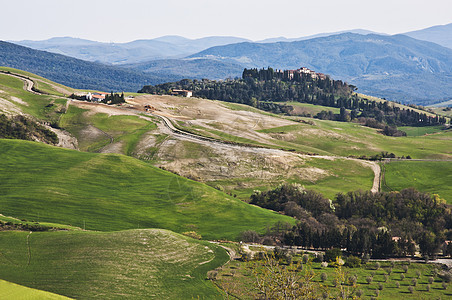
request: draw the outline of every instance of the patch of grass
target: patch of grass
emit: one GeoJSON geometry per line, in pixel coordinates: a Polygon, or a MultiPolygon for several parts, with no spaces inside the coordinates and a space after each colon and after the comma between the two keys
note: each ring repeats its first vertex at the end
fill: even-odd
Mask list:
{"type": "Polygon", "coordinates": [[[384,190],[388,191],[393,190],[400,190],[406,188],[413,187],[417,190],[434,194],[439,194],[439,196],[447,201],[447,203],[452,204],[452,187],[450,183],[452,182],[452,161],[397,161],[385,164],[385,181],[386,185],[383,185],[384,190]]]}
{"type": "Polygon", "coordinates": [[[210,281],[205,280],[207,271],[220,266],[228,260],[227,252],[218,246],[204,241],[199,241],[165,230],[147,229],[105,233],[81,231],[59,232],[0,232],[0,241],[2,246],[0,260],[0,277],[9,281],[79,299],[90,299],[98,297],[105,299],[141,299],[145,298],[168,299],[190,299],[199,297],[203,299],[222,299],[218,291],[210,281]]]}
{"type": "Polygon", "coordinates": [[[71,299],[70,298],[52,293],[22,286],[17,284],[2,280],[0,280],[0,298],[3,299],[27,300],[31,299],[56,300],[60,299],[62,300],[67,299],[71,299]]]}
{"type": "Polygon", "coordinates": [[[41,120],[52,122],[58,122],[59,119],[64,111],[67,99],[55,98],[54,96],[42,95],[36,95],[23,90],[23,81],[17,78],[2,74],[0,74],[0,89],[5,91],[9,95],[16,97],[27,103],[27,106],[16,102],[12,102],[16,105],[24,112],[29,114],[41,120]]]}
{"type": "Polygon", "coordinates": [[[298,107],[297,112],[301,113],[310,114],[314,116],[322,111],[331,111],[335,114],[339,114],[340,112],[340,108],[330,107],[306,103],[294,102],[284,102],[284,104],[290,105],[298,107]]]}
{"type": "Polygon", "coordinates": [[[282,176],[270,179],[263,180],[260,178],[235,178],[219,180],[208,182],[209,186],[216,187],[221,186],[225,192],[230,193],[247,202],[255,190],[266,191],[274,188],[280,184],[287,183],[298,183],[304,186],[305,188],[314,190],[321,193],[330,199],[334,200],[337,193],[344,193],[357,190],[370,190],[373,184],[374,174],[370,167],[364,167],[361,163],[351,160],[340,159],[330,160],[319,158],[309,158],[304,165],[300,166],[299,173],[299,177],[295,176],[282,176]],[[303,179],[306,175],[312,179],[303,179]],[[319,175],[309,175],[313,173],[319,175]],[[303,172],[307,173],[305,176],[303,172]]]}
{"type": "Polygon", "coordinates": [[[398,127],[398,129],[403,131],[407,133],[407,136],[411,137],[416,136],[422,136],[428,134],[432,134],[441,132],[444,130],[444,126],[433,126],[417,127],[413,127],[405,126],[403,127],[398,127]]]}
{"type": "Polygon", "coordinates": [[[342,122],[323,120],[318,120],[307,118],[299,118],[302,120],[313,122],[313,125],[305,124],[299,124],[279,127],[263,130],[259,130],[259,132],[270,134],[275,139],[280,139],[279,144],[285,148],[290,148],[302,151],[309,149],[313,152],[322,154],[326,153],[343,156],[357,156],[364,155],[371,156],[383,151],[391,152],[399,156],[405,156],[409,155],[413,158],[451,158],[451,154],[449,145],[452,140],[452,131],[443,131],[437,134],[424,136],[400,137],[390,137],[380,134],[376,129],[365,127],[355,123],[342,122]]]}
{"type": "Polygon", "coordinates": [[[86,229],[106,231],[138,228],[165,228],[176,232],[195,231],[207,239],[236,239],[241,231],[250,229],[263,232],[266,226],[281,221],[294,223],[294,219],[263,209],[249,205],[203,184],[186,179],[154,167],[145,162],[130,157],[119,155],[106,155],[81,152],[53,147],[32,142],[13,140],[0,140],[0,206],[3,214],[34,221],[39,216],[40,221],[72,225],[79,227],[86,225],[86,229]]]}
{"type": "Polygon", "coordinates": [[[75,92],[78,90],[63,85],[52,81],[48,79],[32,73],[17,69],[6,67],[0,66],[0,70],[18,74],[23,75],[27,77],[33,78],[38,88],[43,91],[53,95],[62,96],[61,92],[58,91],[52,86],[56,86],[69,92],[75,92]]]}
{"type": "Polygon", "coordinates": [[[133,155],[137,144],[145,133],[157,128],[155,123],[145,120],[136,116],[116,115],[111,116],[102,113],[90,114],[87,112],[89,111],[70,105],[67,113],[60,119],[60,126],[74,135],[78,140],[80,150],[85,151],[94,152],[98,151],[110,143],[113,138],[113,142],[123,142],[121,153],[128,155],[133,155]],[[89,134],[90,129],[89,126],[92,126],[100,130],[95,134],[89,134]]]}

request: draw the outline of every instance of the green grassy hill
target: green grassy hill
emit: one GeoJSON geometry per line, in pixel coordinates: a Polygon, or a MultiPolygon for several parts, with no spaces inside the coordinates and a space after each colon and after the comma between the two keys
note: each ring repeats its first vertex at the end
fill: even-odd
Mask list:
{"type": "Polygon", "coordinates": [[[59,300],[70,299],[70,298],[52,293],[35,289],[30,288],[9,282],[0,279],[0,298],[3,299],[28,300],[32,299],[53,300],[59,300]]]}
{"type": "Polygon", "coordinates": [[[203,184],[186,179],[154,167],[149,164],[127,156],[87,153],[53,147],[37,143],[15,140],[0,140],[0,205],[2,214],[14,216],[22,219],[35,220],[39,217],[41,221],[68,224],[81,227],[86,223],[86,229],[106,231],[140,228],[166,228],[177,232],[196,231],[207,239],[236,239],[240,232],[249,229],[263,231],[265,227],[279,221],[292,221],[292,219],[282,215],[249,205],[203,184]]]}
{"type": "MultiPolygon", "coordinates": [[[[212,282],[205,279],[207,271],[219,267],[229,259],[226,251],[220,247],[204,241],[198,241],[166,230],[143,229],[108,233],[79,231],[37,232],[0,232],[1,255],[0,260],[0,277],[6,280],[30,287],[44,290],[79,299],[142,299],[146,298],[161,299],[209,299],[222,298],[212,282]]],[[[18,295],[24,297],[19,299],[46,299],[47,294],[36,291],[30,292],[14,287],[14,290],[4,291],[5,284],[0,281],[0,295],[18,295]],[[26,298],[24,292],[29,293],[30,297],[26,298]]]]}
{"type": "Polygon", "coordinates": [[[385,185],[382,186],[384,190],[388,191],[393,190],[400,190],[406,188],[413,187],[420,191],[427,192],[434,194],[439,194],[439,196],[447,201],[447,203],[452,204],[452,187],[450,184],[452,181],[452,161],[401,161],[399,162],[392,162],[385,165],[385,185]]]}

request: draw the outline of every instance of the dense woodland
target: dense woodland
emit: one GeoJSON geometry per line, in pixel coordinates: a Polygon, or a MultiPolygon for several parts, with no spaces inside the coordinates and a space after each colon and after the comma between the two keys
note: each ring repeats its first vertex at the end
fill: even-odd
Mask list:
{"type": "Polygon", "coordinates": [[[56,134],[38,123],[24,116],[19,115],[11,117],[1,114],[0,117],[0,138],[11,139],[33,140],[38,140],[50,144],[58,144],[58,138],[56,134]]]}
{"type": "MultiPolygon", "coordinates": [[[[241,79],[232,79],[223,81],[201,80],[184,80],[152,86],[145,86],[138,92],[157,94],[170,94],[173,89],[184,89],[193,91],[195,97],[241,103],[277,113],[291,113],[292,107],[284,102],[291,101],[340,108],[340,114],[335,114],[330,111],[323,111],[315,116],[316,118],[343,121],[358,121],[368,126],[384,129],[385,126],[426,126],[442,124],[446,124],[446,118],[437,116],[433,117],[411,109],[402,109],[386,101],[380,102],[361,98],[353,91],[357,88],[339,80],[332,80],[327,76],[323,78],[313,78],[310,74],[294,73],[291,77],[288,71],[279,72],[269,68],[267,69],[244,69],[241,79]]],[[[396,131],[387,129],[389,135],[401,135],[396,131]]]]}
{"type": "MultiPolygon", "coordinates": [[[[298,219],[297,225],[292,227],[280,225],[269,234],[279,243],[319,249],[341,248],[354,255],[369,255],[376,258],[399,256],[414,255],[415,243],[419,245],[421,253],[426,257],[433,257],[444,244],[444,241],[452,239],[452,218],[451,207],[436,195],[431,195],[411,189],[406,189],[399,192],[377,193],[358,191],[345,194],[337,194],[334,204],[317,192],[306,190],[297,185],[286,184],[266,192],[255,192],[250,199],[250,203],[269,209],[282,212],[298,219]]],[[[444,250],[446,254],[452,255],[452,245],[444,250]]]]}

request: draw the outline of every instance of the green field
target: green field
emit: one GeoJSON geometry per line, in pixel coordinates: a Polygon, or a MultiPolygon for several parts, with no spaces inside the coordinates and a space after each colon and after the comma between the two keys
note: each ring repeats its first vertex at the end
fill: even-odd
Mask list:
{"type": "Polygon", "coordinates": [[[34,81],[39,90],[43,91],[52,95],[60,96],[64,96],[63,95],[60,91],[57,91],[55,87],[57,87],[68,92],[75,92],[78,90],[63,85],[52,81],[48,79],[32,73],[17,69],[6,67],[0,66],[0,70],[3,71],[8,71],[12,73],[23,75],[30,78],[33,78],[34,81]]]}
{"type": "Polygon", "coordinates": [[[413,187],[420,191],[436,194],[447,201],[447,203],[452,204],[452,161],[401,161],[399,162],[392,162],[385,164],[385,172],[384,176],[386,185],[383,185],[383,189],[387,191],[394,190],[400,190],[406,188],[413,187]]]}
{"type": "Polygon", "coordinates": [[[54,300],[59,300],[70,299],[70,298],[52,293],[31,288],[30,288],[9,282],[0,279],[0,299],[4,299],[27,300],[33,299],[54,300]]]}
{"type": "MultiPolygon", "coordinates": [[[[275,178],[264,180],[257,178],[236,178],[207,182],[211,186],[222,186],[224,190],[235,195],[246,202],[255,190],[266,191],[274,188],[283,183],[297,183],[302,185],[307,189],[311,189],[321,193],[329,199],[334,199],[337,193],[343,193],[358,190],[370,190],[373,184],[374,174],[370,167],[364,167],[358,162],[352,160],[340,159],[330,160],[319,158],[309,158],[304,165],[292,167],[300,167],[300,173],[295,176],[289,176],[283,175],[275,178]],[[311,168],[320,171],[319,178],[314,175],[312,180],[303,179],[303,169],[307,173],[312,173],[311,168]]],[[[257,164],[256,169],[261,168],[257,164]]],[[[262,166],[262,171],[266,168],[262,166]]]]}
{"type": "Polygon", "coordinates": [[[70,105],[66,114],[64,114],[60,120],[60,126],[77,138],[79,145],[79,149],[83,151],[96,152],[111,143],[120,143],[119,153],[129,155],[133,155],[136,145],[144,134],[152,130],[156,129],[155,123],[141,118],[137,116],[117,115],[109,115],[102,113],[93,114],[86,110],[70,105]],[[90,132],[90,127],[95,127],[94,133],[90,132]]]}
{"type": "Polygon", "coordinates": [[[301,120],[312,121],[314,124],[299,124],[272,128],[258,131],[262,133],[267,133],[276,139],[280,139],[279,144],[281,147],[322,154],[327,153],[336,155],[347,156],[352,155],[356,156],[365,155],[371,156],[383,151],[391,152],[399,156],[405,156],[409,155],[413,158],[452,158],[452,153],[449,146],[452,141],[452,131],[443,131],[437,134],[425,136],[403,137],[390,137],[380,134],[376,129],[365,127],[355,123],[340,122],[305,118],[301,118],[301,120]],[[284,140],[284,136],[290,137],[284,140]]]}
{"type": "Polygon", "coordinates": [[[29,114],[39,119],[51,122],[58,122],[59,119],[64,111],[67,99],[46,95],[36,95],[23,90],[23,81],[17,78],[2,74],[0,74],[0,90],[4,91],[7,95],[5,98],[7,99],[11,96],[16,97],[26,103],[27,105],[10,100],[12,103],[20,108],[24,112],[29,114]]]}
{"type": "Polygon", "coordinates": [[[176,232],[195,231],[207,239],[236,239],[240,232],[249,229],[264,231],[265,227],[279,221],[295,222],[291,218],[244,203],[206,185],[183,178],[159,169],[137,159],[120,155],[87,153],[53,147],[37,143],[15,140],[0,140],[0,205],[2,214],[33,221],[39,218],[41,222],[47,222],[67,224],[92,230],[106,231],[139,228],[165,228],[176,232]]]}
{"type": "MultiPolygon", "coordinates": [[[[33,232],[0,232],[1,255],[0,260],[0,277],[11,282],[79,299],[99,298],[104,299],[141,299],[145,298],[164,299],[223,299],[211,281],[205,280],[207,271],[223,265],[229,258],[225,250],[218,246],[204,241],[198,241],[166,230],[146,229],[106,233],[81,231],[33,232]]],[[[18,288],[8,292],[14,292],[24,297],[23,289],[18,288]]],[[[33,291],[30,296],[40,297],[40,291],[33,291]]],[[[2,290],[4,284],[0,283],[0,295],[7,292],[2,290]]],[[[60,299],[56,297],[48,299],[60,299]]]]}
{"type": "Polygon", "coordinates": [[[444,128],[444,126],[433,126],[417,127],[413,127],[405,126],[403,127],[398,127],[398,129],[403,131],[407,133],[407,136],[411,137],[414,136],[422,136],[427,134],[431,134],[443,132],[444,128]]]}

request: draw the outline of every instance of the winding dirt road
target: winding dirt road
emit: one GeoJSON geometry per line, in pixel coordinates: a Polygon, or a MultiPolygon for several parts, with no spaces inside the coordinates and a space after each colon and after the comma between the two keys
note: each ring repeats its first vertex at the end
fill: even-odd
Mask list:
{"type": "MultiPolygon", "coordinates": [[[[248,145],[228,142],[215,139],[194,134],[177,128],[173,125],[173,121],[168,117],[157,112],[146,113],[151,116],[157,117],[162,120],[165,127],[174,135],[182,139],[201,142],[209,146],[218,147],[225,147],[233,149],[238,149],[242,151],[246,151],[255,153],[276,155],[285,153],[289,153],[293,154],[293,152],[277,149],[267,148],[259,146],[248,145]]],[[[346,157],[322,155],[316,155],[296,154],[302,157],[318,158],[331,160],[338,159],[351,160],[359,163],[365,167],[371,168],[374,173],[374,178],[371,192],[375,193],[380,191],[381,168],[377,162],[346,157]]]]}
{"type": "MultiPolygon", "coordinates": [[[[277,155],[286,154],[288,153],[293,154],[295,153],[278,149],[267,148],[258,146],[235,143],[219,140],[195,134],[176,128],[170,118],[157,112],[148,112],[147,115],[159,118],[167,129],[166,132],[180,139],[192,141],[216,148],[220,147],[260,154],[277,155]]],[[[380,190],[381,169],[379,164],[375,162],[346,157],[337,156],[317,155],[295,154],[301,157],[319,158],[332,160],[337,159],[342,159],[355,161],[359,163],[364,167],[371,168],[374,173],[374,178],[371,192],[375,193],[380,190]]],[[[24,82],[24,90],[37,95],[41,95],[43,94],[33,90],[34,83],[30,78],[17,74],[1,71],[0,73],[20,79],[24,82]]],[[[129,114],[137,115],[145,119],[145,117],[138,115],[143,112],[125,108],[118,108],[119,110],[131,112],[129,114]]],[[[103,104],[95,104],[99,106],[103,104]]]]}

